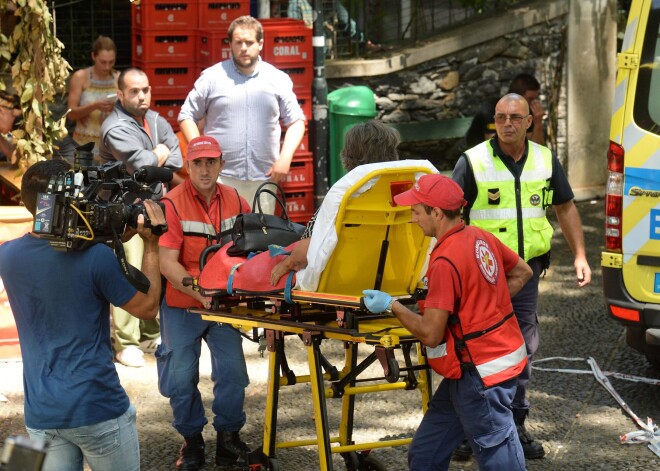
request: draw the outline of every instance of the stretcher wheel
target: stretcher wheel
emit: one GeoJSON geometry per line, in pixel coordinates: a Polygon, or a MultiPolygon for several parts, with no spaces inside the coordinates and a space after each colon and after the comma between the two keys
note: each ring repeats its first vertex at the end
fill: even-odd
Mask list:
{"type": "Polygon", "coordinates": [[[358,453],[353,451],[354,452],[350,452],[340,453],[345,462],[345,466],[348,471],[359,471],[360,467],[360,460],[358,456],[358,453]]]}
{"type": "Polygon", "coordinates": [[[280,467],[279,462],[277,459],[273,458],[269,458],[268,463],[268,471],[280,471],[280,467]]]}
{"type": "Polygon", "coordinates": [[[387,467],[379,460],[375,458],[370,455],[365,455],[363,454],[360,458],[360,463],[358,471],[387,471],[387,467]]]}
{"type": "Polygon", "coordinates": [[[399,365],[396,358],[388,358],[387,362],[388,366],[388,371],[384,378],[390,383],[398,382],[400,376],[400,372],[399,365]]]}
{"type": "Polygon", "coordinates": [[[345,461],[347,471],[387,471],[388,468],[380,461],[369,454],[369,450],[365,452],[349,452],[341,454],[345,461]]]}

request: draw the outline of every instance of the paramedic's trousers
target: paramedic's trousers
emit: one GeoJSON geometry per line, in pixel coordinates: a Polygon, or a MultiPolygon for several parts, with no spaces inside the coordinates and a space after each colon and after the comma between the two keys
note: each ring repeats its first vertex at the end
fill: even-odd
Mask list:
{"type": "Polygon", "coordinates": [[[185,438],[202,432],[204,426],[207,422],[204,406],[198,386],[199,380],[199,362],[202,340],[206,340],[211,356],[211,378],[214,383],[212,409],[214,416],[213,426],[216,431],[229,432],[239,431],[246,422],[246,416],[243,408],[246,388],[249,382],[242,346],[242,337],[238,331],[229,325],[202,320],[201,315],[188,313],[185,309],[169,307],[164,300],[161,304],[161,334],[162,342],[156,352],[159,390],[162,395],[170,399],[174,417],[173,426],[185,438]]]}
{"type": "Polygon", "coordinates": [[[473,449],[480,471],[518,471],[525,470],[525,460],[510,408],[516,389],[516,379],[511,379],[491,388],[485,389],[477,373],[465,371],[459,380],[442,380],[416,433],[410,446],[408,460],[411,471],[424,471],[447,470],[453,450],[459,445],[465,436],[473,449]]]}
{"type": "Polygon", "coordinates": [[[517,388],[515,396],[512,404],[513,409],[529,409],[530,405],[526,397],[526,392],[531,376],[531,364],[534,355],[538,349],[539,345],[539,324],[537,311],[539,290],[540,275],[543,269],[544,260],[542,256],[528,260],[528,264],[533,269],[533,276],[512,299],[513,308],[526,345],[528,360],[527,364],[518,377],[517,388]]]}

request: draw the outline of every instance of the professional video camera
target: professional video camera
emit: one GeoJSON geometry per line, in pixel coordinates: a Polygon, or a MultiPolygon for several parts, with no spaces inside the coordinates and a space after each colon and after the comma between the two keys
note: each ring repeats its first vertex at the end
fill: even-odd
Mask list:
{"type": "Polygon", "coordinates": [[[138,214],[145,214],[145,225],[152,228],[153,233],[161,234],[167,230],[166,226],[151,227],[144,205],[141,201],[148,199],[158,200],[162,194],[162,182],[169,182],[173,177],[172,171],[166,168],[145,166],[130,175],[122,162],[112,162],[99,166],[93,166],[91,144],[76,148],[74,169],[51,178],[46,192],[38,194],[33,232],[48,240],[50,245],[58,250],[81,250],[97,243],[102,243],[112,246],[124,232],[126,226],[136,227],[138,214]]]}

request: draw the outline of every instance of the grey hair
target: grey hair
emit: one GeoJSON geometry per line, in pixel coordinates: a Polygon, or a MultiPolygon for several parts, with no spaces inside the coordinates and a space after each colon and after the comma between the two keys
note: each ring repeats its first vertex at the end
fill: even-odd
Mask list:
{"type": "Polygon", "coordinates": [[[346,133],[344,147],[341,152],[340,156],[343,167],[348,171],[360,165],[364,164],[399,160],[397,148],[400,142],[400,135],[395,129],[376,120],[372,120],[355,125],[346,133]]]}

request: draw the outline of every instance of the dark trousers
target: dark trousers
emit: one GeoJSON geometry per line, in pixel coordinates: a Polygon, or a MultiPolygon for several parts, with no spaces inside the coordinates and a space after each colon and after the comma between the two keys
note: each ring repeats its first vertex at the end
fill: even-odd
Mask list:
{"type": "Polygon", "coordinates": [[[537,312],[540,274],[543,268],[544,262],[542,257],[532,258],[528,263],[533,271],[533,276],[521,290],[512,299],[513,308],[525,341],[528,357],[528,363],[518,377],[517,390],[512,405],[513,409],[528,409],[530,406],[526,398],[526,390],[531,377],[531,362],[539,346],[539,325],[537,312]]]}
{"type": "Polygon", "coordinates": [[[508,471],[525,470],[525,461],[510,407],[516,388],[516,379],[511,379],[491,388],[486,389],[476,372],[464,372],[460,380],[442,380],[414,437],[409,449],[408,462],[411,471],[447,470],[453,452],[465,435],[472,448],[481,471],[508,471]]]}

